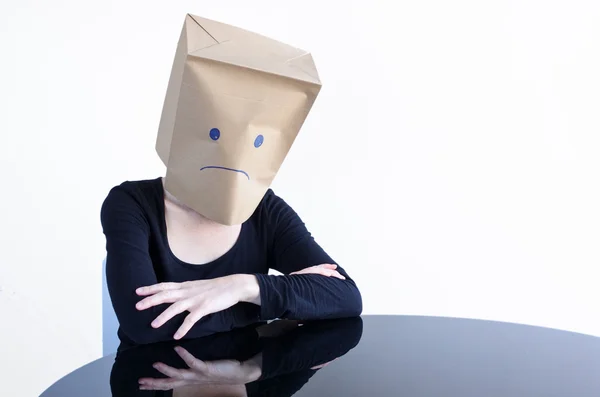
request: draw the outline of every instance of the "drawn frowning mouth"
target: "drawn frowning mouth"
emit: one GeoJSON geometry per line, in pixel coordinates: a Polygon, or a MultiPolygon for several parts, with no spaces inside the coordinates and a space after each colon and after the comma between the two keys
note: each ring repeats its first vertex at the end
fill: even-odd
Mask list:
{"type": "Polygon", "coordinates": [[[219,169],[236,172],[244,174],[248,179],[249,180],[250,179],[248,174],[245,171],[231,168],[218,166],[205,166],[200,169],[200,171],[207,169],[219,169]]]}

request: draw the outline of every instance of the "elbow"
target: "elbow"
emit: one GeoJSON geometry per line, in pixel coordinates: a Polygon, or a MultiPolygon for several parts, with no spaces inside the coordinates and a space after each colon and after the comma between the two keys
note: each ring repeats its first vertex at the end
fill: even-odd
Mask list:
{"type": "Polygon", "coordinates": [[[349,296],[347,309],[349,314],[348,317],[357,317],[361,315],[363,310],[362,296],[359,290],[355,285],[352,289],[352,294],[349,296]]]}
{"type": "Polygon", "coordinates": [[[139,335],[134,335],[131,339],[134,344],[137,345],[146,345],[156,343],[161,341],[159,340],[151,337],[147,334],[137,334],[139,335]]]}
{"type": "Polygon", "coordinates": [[[347,282],[347,289],[343,295],[339,297],[338,302],[338,311],[335,317],[340,318],[344,318],[357,317],[361,315],[363,310],[362,296],[359,290],[356,285],[352,282],[347,282]]]}
{"type": "Polygon", "coordinates": [[[134,328],[136,327],[127,327],[121,324],[121,328],[124,335],[129,341],[135,345],[145,345],[155,343],[160,341],[160,340],[155,333],[145,330],[134,328]]]}
{"type": "Polygon", "coordinates": [[[337,294],[335,298],[336,305],[332,306],[333,311],[328,313],[325,318],[330,319],[338,319],[358,317],[362,314],[363,308],[362,297],[360,292],[353,280],[347,280],[343,282],[344,288],[336,290],[337,294]]]}
{"type": "Polygon", "coordinates": [[[166,330],[160,328],[155,329],[148,325],[152,320],[143,316],[138,313],[138,318],[132,316],[125,321],[119,321],[120,332],[129,344],[138,345],[146,345],[169,340],[166,330]],[[137,321],[131,321],[133,317],[137,321]]]}

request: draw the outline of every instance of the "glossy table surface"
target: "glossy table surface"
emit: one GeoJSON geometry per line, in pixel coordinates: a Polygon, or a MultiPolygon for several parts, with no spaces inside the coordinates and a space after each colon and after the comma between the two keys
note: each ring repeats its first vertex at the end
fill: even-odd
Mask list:
{"type": "Polygon", "coordinates": [[[101,358],[67,375],[45,391],[42,397],[173,396],[177,397],[242,396],[405,396],[409,397],[558,396],[573,397],[600,396],[600,338],[544,328],[488,321],[447,318],[408,316],[364,316],[360,318],[309,323],[298,327],[287,323],[273,324],[260,330],[261,338],[253,327],[199,339],[175,343],[169,342],[130,349],[122,353],[101,358]],[[158,361],[180,370],[171,380],[151,366],[158,361]],[[139,378],[153,378],[165,383],[151,387],[168,390],[139,390],[139,378]],[[175,350],[173,346],[182,346],[193,356],[194,370],[190,368],[175,350]]]}

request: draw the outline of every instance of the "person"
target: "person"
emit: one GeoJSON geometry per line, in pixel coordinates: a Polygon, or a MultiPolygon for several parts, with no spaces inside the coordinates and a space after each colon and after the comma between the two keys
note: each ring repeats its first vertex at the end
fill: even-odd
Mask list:
{"type": "Polygon", "coordinates": [[[277,318],[300,320],[329,319],[359,316],[362,311],[362,298],[356,283],[317,243],[297,213],[281,198],[269,189],[250,218],[240,225],[223,225],[210,220],[181,203],[165,189],[162,178],[125,182],[111,189],[102,206],[101,221],[106,240],[106,272],[109,294],[120,325],[118,333],[123,347],[189,337],[199,337],[277,318]],[[268,274],[270,268],[284,275],[268,274]]]}
{"type": "Polygon", "coordinates": [[[354,281],[316,242],[297,213],[269,187],[296,137],[321,88],[312,57],[307,52],[235,27],[187,14],[175,56],[157,136],[156,151],[166,167],[166,176],[149,180],[127,181],[111,189],[102,205],[101,221],[106,240],[106,274],[109,293],[120,325],[118,333],[123,347],[186,337],[199,337],[273,319],[312,320],[358,316],[362,311],[362,298],[354,281]],[[270,270],[277,270],[281,275],[268,274],[270,270]]]}

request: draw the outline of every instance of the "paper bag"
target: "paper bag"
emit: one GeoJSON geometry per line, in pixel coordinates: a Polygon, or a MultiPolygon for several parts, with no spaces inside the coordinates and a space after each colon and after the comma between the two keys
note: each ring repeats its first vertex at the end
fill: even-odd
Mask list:
{"type": "Polygon", "coordinates": [[[321,84],[311,55],[304,51],[252,32],[188,14],[185,20],[177,48],[160,122],[156,146],[157,153],[166,166],[165,188],[181,202],[207,218],[226,225],[241,224],[251,216],[274,178],[294,141],[320,90],[321,84]]]}

